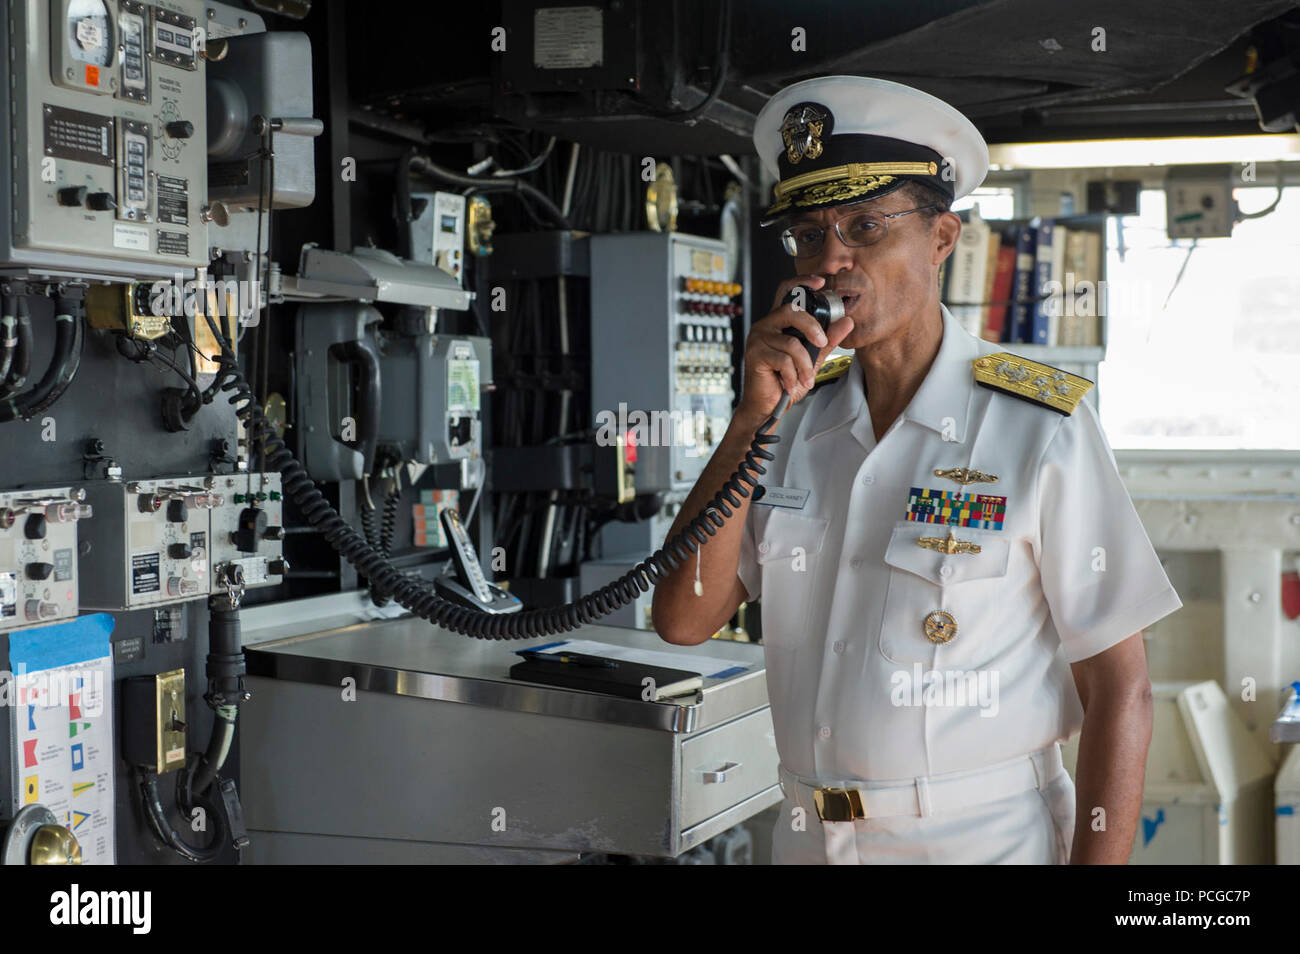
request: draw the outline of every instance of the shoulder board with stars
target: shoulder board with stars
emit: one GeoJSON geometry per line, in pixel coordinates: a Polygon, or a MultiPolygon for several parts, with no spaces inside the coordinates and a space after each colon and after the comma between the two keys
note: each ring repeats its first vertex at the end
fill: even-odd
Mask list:
{"type": "Polygon", "coordinates": [[[974,379],[978,384],[1051,409],[1067,416],[1073,413],[1082,398],[1095,385],[1092,381],[1051,366],[1030,360],[1015,354],[1001,352],[982,356],[972,361],[974,379]]]}
{"type": "Polygon", "coordinates": [[[843,377],[847,372],[852,363],[854,355],[834,355],[828,358],[816,373],[813,387],[811,393],[823,385],[843,377]]]}

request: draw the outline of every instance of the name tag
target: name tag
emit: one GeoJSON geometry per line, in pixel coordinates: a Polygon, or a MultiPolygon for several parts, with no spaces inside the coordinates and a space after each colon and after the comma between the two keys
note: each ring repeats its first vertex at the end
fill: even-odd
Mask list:
{"type": "Polygon", "coordinates": [[[753,501],[753,505],[764,505],[797,509],[803,509],[810,495],[810,490],[804,489],[777,487],[765,487],[765,493],[761,499],[753,501]]]}

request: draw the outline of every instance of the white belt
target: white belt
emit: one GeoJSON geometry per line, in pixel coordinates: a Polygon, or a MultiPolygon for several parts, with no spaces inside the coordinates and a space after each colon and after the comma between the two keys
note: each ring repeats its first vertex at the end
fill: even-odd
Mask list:
{"type": "Polygon", "coordinates": [[[825,831],[828,862],[857,864],[854,821],[858,819],[898,816],[927,816],[956,811],[1030,790],[1043,788],[1064,771],[1058,742],[1040,750],[980,769],[939,775],[918,777],[902,782],[854,782],[844,786],[829,786],[825,783],[800,777],[779,766],[779,776],[783,792],[798,806],[821,820],[825,831]]]}

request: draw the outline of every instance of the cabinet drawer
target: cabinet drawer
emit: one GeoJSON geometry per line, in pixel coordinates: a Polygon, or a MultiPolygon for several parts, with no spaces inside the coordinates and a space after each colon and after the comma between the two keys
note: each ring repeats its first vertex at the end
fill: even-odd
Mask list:
{"type": "Polygon", "coordinates": [[[765,708],[697,736],[681,741],[680,750],[680,829],[685,830],[778,783],[778,760],[770,709],[765,708]]]}

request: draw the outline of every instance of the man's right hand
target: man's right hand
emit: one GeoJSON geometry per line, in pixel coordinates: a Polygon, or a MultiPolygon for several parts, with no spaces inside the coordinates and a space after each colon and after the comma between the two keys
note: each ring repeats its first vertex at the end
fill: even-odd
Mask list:
{"type": "Polygon", "coordinates": [[[785,280],[778,286],[770,313],[752,325],[746,343],[743,391],[736,415],[760,421],[772,413],[784,392],[791,394],[791,406],[797,403],[813,388],[816,369],[853,328],[852,319],[846,316],[832,323],[825,334],[815,319],[805,309],[796,309],[794,302],[782,304],[782,300],[790,290],[801,284],[819,290],[826,282],[820,275],[803,275],[785,280]],[[806,349],[800,341],[782,330],[793,325],[814,344],[821,348],[815,368],[806,349]]]}

